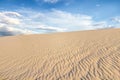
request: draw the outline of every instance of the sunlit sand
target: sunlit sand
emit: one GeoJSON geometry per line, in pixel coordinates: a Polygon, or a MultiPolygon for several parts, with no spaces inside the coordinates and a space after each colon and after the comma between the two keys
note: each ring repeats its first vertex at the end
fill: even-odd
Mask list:
{"type": "Polygon", "coordinates": [[[3,37],[0,38],[0,79],[3,80],[120,80],[120,29],[108,29],[104,30],[95,30],[85,31],[67,32],[63,33],[45,34],[41,34],[17,36],[3,37]]]}

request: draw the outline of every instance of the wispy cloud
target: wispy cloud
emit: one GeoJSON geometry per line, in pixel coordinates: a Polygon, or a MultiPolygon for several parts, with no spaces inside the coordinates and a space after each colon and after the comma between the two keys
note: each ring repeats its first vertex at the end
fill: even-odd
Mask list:
{"type": "Polygon", "coordinates": [[[61,0],[34,0],[37,2],[41,2],[41,1],[45,3],[49,3],[54,4],[60,1],[61,0]]]}
{"type": "Polygon", "coordinates": [[[15,12],[0,12],[0,23],[12,25],[13,23],[13,25],[15,24],[17,24],[15,25],[20,24],[20,20],[17,18],[21,15],[15,12]]]}
{"type": "Polygon", "coordinates": [[[28,13],[29,11],[27,13],[24,11],[21,12],[23,13],[8,11],[4,11],[0,12],[0,36],[9,36],[13,35],[26,34],[39,33],[54,32],[62,32],[67,29],[63,28],[61,28],[48,25],[43,22],[42,23],[42,19],[38,19],[41,17],[46,15],[43,15],[43,13],[39,13],[35,12],[35,13],[31,11],[30,10],[30,14],[28,13]]]}
{"type": "Polygon", "coordinates": [[[52,3],[56,3],[60,0],[44,0],[44,2],[52,3]]]}
{"type": "Polygon", "coordinates": [[[119,23],[120,23],[120,16],[116,16],[118,17],[114,17],[113,16],[112,21],[119,23]]]}
{"type": "Polygon", "coordinates": [[[72,30],[70,31],[75,30],[90,29],[93,22],[92,17],[87,15],[79,14],[73,14],[65,11],[55,10],[54,9],[49,12],[43,13],[39,13],[34,16],[31,17],[33,18],[41,23],[42,23],[46,25],[53,26],[56,27],[54,26],[61,28],[67,28],[69,31],[72,30]]]}
{"type": "Polygon", "coordinates": [[[43,25],[41,25],[37,28],[34,29],[46,30],[48,31],[46,32],[63,32],[67,29],[63,28],[59,28],[50,26],[43,25]]]}
{"type": "Polygon", "coordinates": [[[0,36],[5,36],[14,35],[23,34],[27,34],[31,32],[33,32],[25,29],[24,30],[18,27],[20,24],[21,26],[21,21],[20,17],[23,16],[16,12],[11,12],[3,11],[5,12],[0,12],[0,36]]]}
{"type": "MultiPolygon", "coordinates": [[[[22,9],[24,10],[17,10],[16,12],[12,11],[4,11],[0,12],[0,35],[2,36],[11,35],[28,34],[39,33],[43,33],[60,32],[70,31],[85,30],[101,28],[110,27],[110,25],[105,21],[95,21],[92,16],[87,15],[83,14],[76,14],[64,11],[54,9],[50,11],[44,12],[39,12],[32,10],[26,10],[22,9]]],[[[116,20],[115,18],[114,20],[116,20]]]]}

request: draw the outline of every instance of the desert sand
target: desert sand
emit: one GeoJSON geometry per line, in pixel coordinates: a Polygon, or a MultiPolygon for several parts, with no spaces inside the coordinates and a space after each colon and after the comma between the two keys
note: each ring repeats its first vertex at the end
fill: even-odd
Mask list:
{"type": "Polygon", "coordinates": [[[120,29],[108,29],[104,30],[92,30],[86,31],[66,32],[62,33],[44,34],[25,35],[17,36],[1,37],[0,40],[0,79],[3,80],[120,80],[120,29]]]}

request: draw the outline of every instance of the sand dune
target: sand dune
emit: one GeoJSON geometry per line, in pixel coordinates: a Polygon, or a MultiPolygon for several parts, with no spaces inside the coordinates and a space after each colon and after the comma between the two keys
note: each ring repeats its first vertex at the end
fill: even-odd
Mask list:
{"type": "Polygon", "coordinates": [[[74,32],[60,33],[51,34],[31,35],[22,36],[2,37],[0,39],[0,79],[3,80],[120,80],[120,29],[109,29],[105,30],[101,30],[81,31],[74,32]]]}

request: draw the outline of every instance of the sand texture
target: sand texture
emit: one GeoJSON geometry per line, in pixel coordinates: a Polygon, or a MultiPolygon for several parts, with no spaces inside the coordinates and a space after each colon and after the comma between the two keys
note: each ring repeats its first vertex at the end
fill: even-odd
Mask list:
{"type": "Polygon", "coordinates": [[[0,40],[0,79],[3,80],[120,80],[120,29],[108,29],[106,30],[100,30],[80,31],[72,32],[58,33],[50,34],[30,35],[6,37],[1,37],[0,40]]]}

